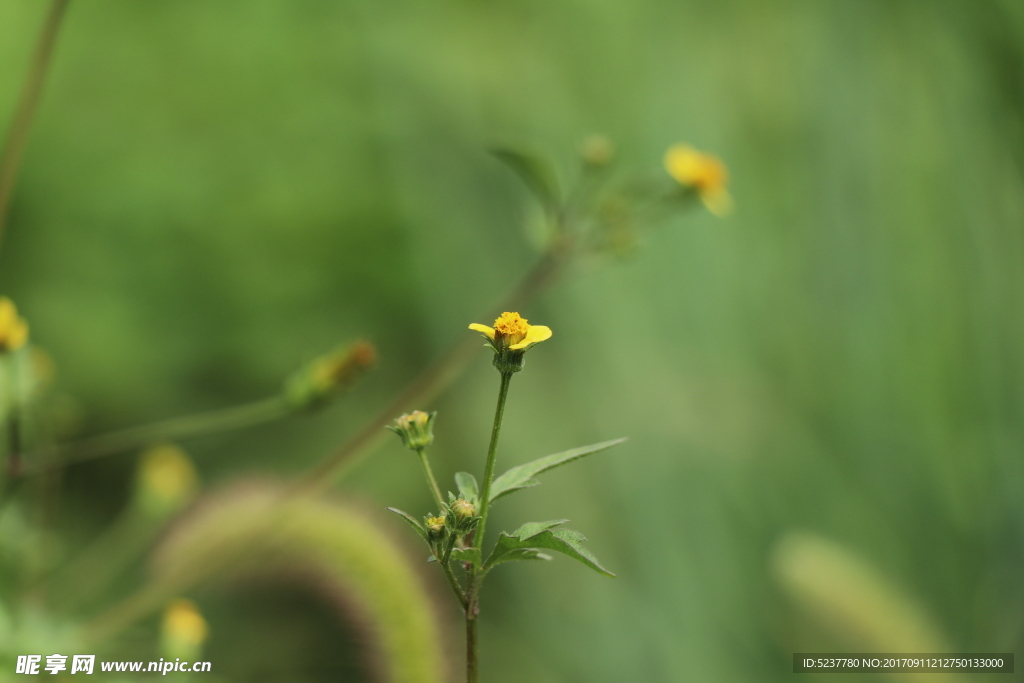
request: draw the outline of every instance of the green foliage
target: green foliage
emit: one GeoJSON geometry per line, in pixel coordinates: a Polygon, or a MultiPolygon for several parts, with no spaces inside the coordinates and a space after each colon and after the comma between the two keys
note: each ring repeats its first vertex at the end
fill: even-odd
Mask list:
{"type": "Polygon", "coordinates": [[[511,534],[502,532],[494,549],[484,564],[484,571],[488,571],[499,564],[510,561],[540,559],[552,559],[542,553],[543,549],[551,550],[564,554],[609,577],[616,576],[601,565],[593,554],[581,544],[586,539],[581,532],[565,529],[552,529],[569,520],[554,520],[546,522],[531,522],[523,525],[511,534]]]}
{"type": "Polygon", "coordinates": [[[420,535],[423,540],[429,542],[427,531],[419,521],[407,513],[396,508],[388,507],[387,510],[399,515],[401,517],[420,535]]]}
{"type": "Polygon", "coordinates": [[[453,560],[464,562],[468,562],[475,566],[480,566],[481,562],[481,551],[477,548],[454,548],[451,553],[450,557],[453,560]]]}
{"type": "Polygon", "coordinates": [[[475,478],[472,474],[465,472],[459,472],[455,474],[455,480],[461,497],[467,500],[474,501],[479,498],[478,484],[475,478]]]}
{"type": "Polygon", "coordinates": [[[589,455],[607,449],[624,442],[626,438],[617,439],[581,447],[546,456],[510,469],[495,479],[492,485],[490,501],[493,502],[518,490],[539,485],[538,481],[532,477],[546,471],[589,455]]]}
{"type": "Polygon", "coordinates": [[[552,214],[557,212],[561,204],[561,194],[555,170],[548,161],[538,155],[519,149],[508,147],[499,147],[491,150],[492,154],[502,161],[518,175],[535,196],[547,213],[552,214]]]}

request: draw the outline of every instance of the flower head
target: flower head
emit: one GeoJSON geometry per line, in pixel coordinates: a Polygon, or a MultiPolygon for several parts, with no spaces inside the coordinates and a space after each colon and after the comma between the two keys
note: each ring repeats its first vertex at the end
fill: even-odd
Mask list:
{"type": "Polygon", "coordinates": [[[208,625],[195,603],[185,599],[178,599],[171,602],[164,611],[162,626],[162,649],[167,658],[175,657],[185,659],[196,659],[200,654],[201,647],[208,635],[208,625]]]}
{"type": "Polygon", "coordinates": [[[482,324],[471,324],[468,328],[482,333],[488,338],[489,344],[495,352],[495,366],[502,372],[515,372],[521,369],[523,353],[534,345],[550,338],[553,334],[549,326],[531,325],[516,312],[504,312],[495,322],[493,328],[482,324]]]}
{"type": "Polygon", "coordinates": [[[5,297],[0,297],[0,353],[17,351],[24,346],[28,338],[28,325],[23,319],[19,317],[15,306],[11,300],[5,297]]]}
{"type": "Polygon", "coordinates": [[[728,171],[722,162],[715,156],[698,151],[687,145],[681,144],[672,146],[666,153],[664,162],[667,172],[682,186],[696,190],[707,207],[713,213],[720,216],[728,213],[731,209],[731,198],[726,188],[728,180],[728,171]]]}
{"type": "Polygon", "coordinates": [[[434,438],[432,427],[436,412],[430,414],[415,409],[412,413],[404,414],[396,419],[396,425],[386,427],[396,433],[402,440],[404,446],[412,450],[421,450],[431,445],[434,438]]]}

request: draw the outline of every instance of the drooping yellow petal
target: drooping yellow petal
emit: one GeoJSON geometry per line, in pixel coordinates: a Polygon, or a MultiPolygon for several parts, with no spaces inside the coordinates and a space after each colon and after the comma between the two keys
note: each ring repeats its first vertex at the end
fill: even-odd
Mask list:
{"type": "Polygon", "coordinates": [[[731,213],[733,208],[733,204],[731,196],[725,189],[720,189],[716,191],[703,192],[701,196],[703,202],[710,211],[717,216],[722,217],[731,213]]]}
{"type": "Polygon", "coordinates": [[[512,350],[518,350],[525,349],[537,343],[547,340],[552,336],[552,332],[549,327],[541,325],[530,325],[525,336],[520,342],[509,347],[512,350]]]}
{"type": "Polygon", "coordinates": [[[492,328],[482,324],[473,323],[467,327],[472,330],[480,332],[484,334],[493,341],[495,337],[495,330],[492,328]]]}

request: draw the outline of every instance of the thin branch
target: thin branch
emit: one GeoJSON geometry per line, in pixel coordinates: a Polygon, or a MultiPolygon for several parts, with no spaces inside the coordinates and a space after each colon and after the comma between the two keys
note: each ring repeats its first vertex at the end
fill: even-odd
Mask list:
{"type": "Polygon", "coordinates": [[[53,0],[41,31],[22,92],[0,158],[0,242],[2,242],[9,207],[17,175],[26,145],[32,122],[41,94],[57,37],[69,0],[53,0]]]}

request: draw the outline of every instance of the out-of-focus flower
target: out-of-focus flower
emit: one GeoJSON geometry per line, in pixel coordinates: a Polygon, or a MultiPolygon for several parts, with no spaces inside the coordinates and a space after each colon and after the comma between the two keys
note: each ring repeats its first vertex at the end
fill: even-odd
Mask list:
{"type": "Polygon", "coordinates": [[[16,307],[10,299],[5,297],[0,297],[0,353],[17,351],[25,345],[28,339],[28,325],[18,314],[16,307]]]}
{"type": "Polygon", "coordinates": [[[701,152],[685,144],[671,146],[666,153],[664,162],[667,172],[682,186],[696,190],[703,202],[711,212],[719,216],[729,213],[732,207],[732,201],[726,187],[728,180],[728,172],[724,164],[715,156],[701,152]]]}

